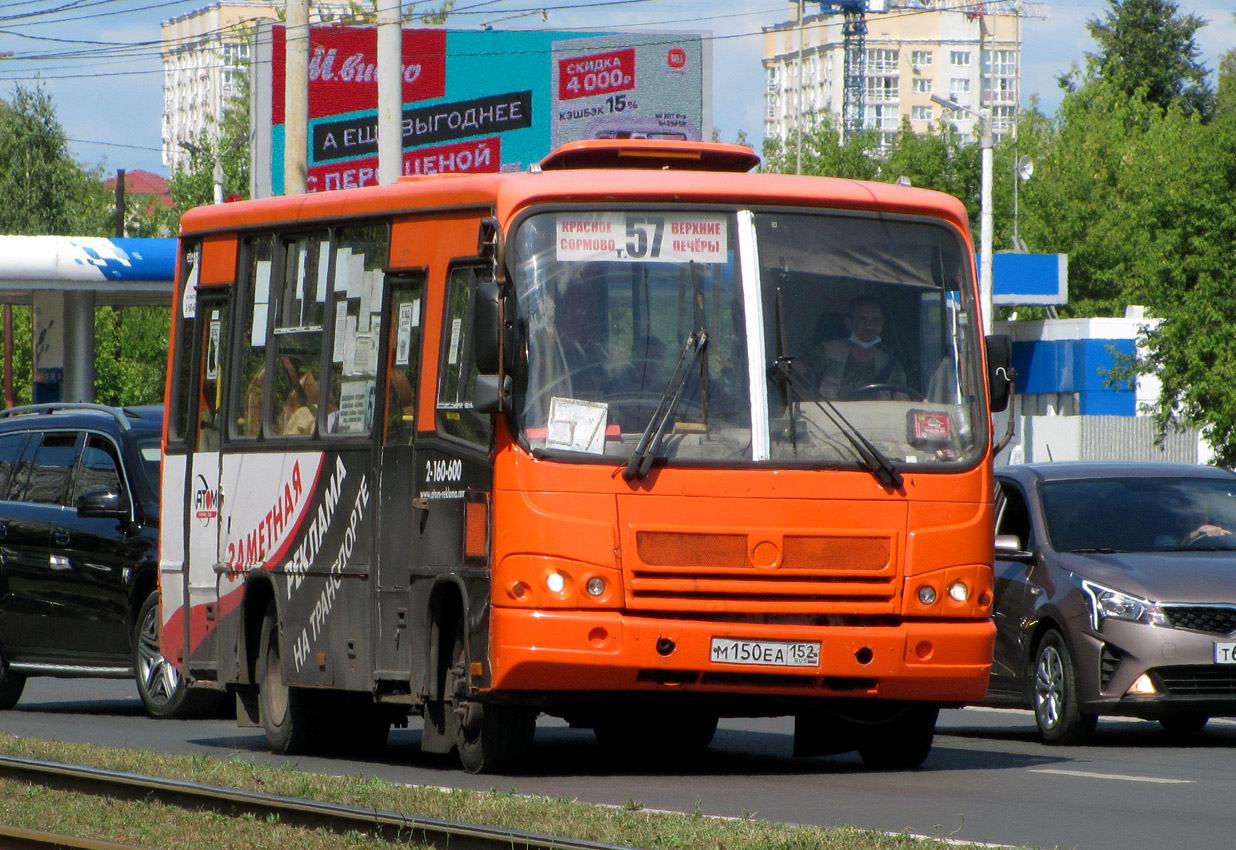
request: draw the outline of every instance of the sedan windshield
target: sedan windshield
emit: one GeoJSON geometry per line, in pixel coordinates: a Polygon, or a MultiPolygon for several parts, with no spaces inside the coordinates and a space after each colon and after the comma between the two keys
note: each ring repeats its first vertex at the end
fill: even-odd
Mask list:
{"type": "Polygon", "coordinates": [[[1219,549],[1236,549],[1236,481],[1211,478],[1190,478],[1133,477],[1049,481],[1041,489],[1044,517],[1053,549],[1066,552],[1134,552],[1219,549]]]}
{"type": "Polygon", "coordinates": [[[534,450],[578,459],[599,456],[645,470],[652,461],[752,462],[888,469],[905,464],[934,466],[972,463],[984,446],[980,360],[967,250],[958,232],[931,220],[895,220],[852,214],[678,209],[628,211],[594,210],[539,213],[524,219],[511,241],[517,299],[516,409],[523,440],[534,450]]]}

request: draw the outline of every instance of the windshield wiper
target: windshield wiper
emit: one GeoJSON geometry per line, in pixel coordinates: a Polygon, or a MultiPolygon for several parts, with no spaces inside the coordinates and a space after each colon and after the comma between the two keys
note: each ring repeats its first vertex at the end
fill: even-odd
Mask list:
{"type": "Polygon", "coordinates": [[[1076,554],[1114,554],[1127,552],[1128,550],[1109,547],[1084,547],[1065,550],[1069,553],[1076,554]]]}
{"type": "MultiPolygon", "coordinates": [[[[846,439],[871,473],[882,486],[893,489],[900,489],[903,485],[903,476],[888,457],[873,444],[854,426],[849,422],[831,400],[814,399],[814,403],[846,439]]],[[[782,390],[785,395],[788,409],[792,447],[796,454],[797,449],[796,430],[793,403],[795,397],[806,401],[801,380],[793,371],[794,358],[786,353],[780,287],[776,294],[775,315],[777,346],[777,355],[773,368],[782,378],[782,390]]]]}
{"type": "Polygon", "coordinates": [[[625,480],[645,477],[658,453],[669,425],[680,400],[689,372],[689,366],[707,346],[708,333],[701,329],[688,334],[680,353],[675,369],[633,453],[622,473],[625,480]]]}
{"type": "MultiPolygon", "coordinates": [[[[850,444],[865,466],[882,486],[892,489],[900,489],[903,485],[903,476],[890,459],[864,436],[861,431],[848,421],[830,399],[811,399],[850,444]]],[[[793,357],[779,357],[774,367],[783,377],[792,395],[807,401],[801,380],[792,370],[793,357]]]]}

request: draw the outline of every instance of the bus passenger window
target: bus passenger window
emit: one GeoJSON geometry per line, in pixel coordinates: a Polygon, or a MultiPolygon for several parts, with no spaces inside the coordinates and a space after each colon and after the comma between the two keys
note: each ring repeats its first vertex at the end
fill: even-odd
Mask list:
{"type": "Polygon", "coordinates": [[[344,228],[338,232],[334,246],[332,296],[329,320],[334,335],[330,353],[325,426],[327,434],[366,436],[372,432],[377,400],[377,377],[383,316],[383,269],[389,257],[389,236],[387,225],[367,225],[344,228]]]}
{"type": "Polygon", "coordinates": [[[200,244],[185,245],[180,275],[183,285],[180,290],[181,296],[173,311],[177,318],[174,324],[175,344],[175,373],[174,384],[175,392],[171,395],[168,419],[169,442],[178,443],[187,439],[189,435],[191,389],[193,328],[196,309],[198,270],[200,266],[200,244]]]}
{"type": "Polygon", "coordinates": [[[316,433],[317,427],[323,336],[329,276],[329,235],[324,233],[300,237],[283,243],[284,259],[280,296],[276,304],[273,337],[276,363],[273,376],[274,408],[272,412],[271,434],[282,436],[308,436],[316,433]]]}
{"type": "Polygon", "coordinates": [[[387,368],[386,411],[386,445],[410,445],[415,432],[416,392],[421,340],[421,309],[424,284],[423,278],[414,280],[401,279],[393,280],[389,320],[392,324],[386,356],[387,368]]]}
{"type": "Polygon", "coordinates": [[[222,387],[221,347],[225,338],[224,313],[222,307],[212,306],[207,308],[206,320],[202,326],[202,358],[199,385],[198,414],[199,424],[197,444],[197,452],[219,451],[220,431],[219,415],[222,387]]]}
{"type": "Polygon", "coordinates": [[[240,369],[232,407],[231,435],[235,437],[257,437],[261,430],[265,389],[265,367],[268,317],[272,268],[272,247],[270,237],[259,237],[247,241],[245,247],[248,260],[245,266],[244,293],[242,297],[240,324],[243,330],[242,345],[247,344],[241,353],[240,369]]]}
{"type": "Polygon", "coordinates": [[[485,446],[489,446],[492,424],[488,415],[478,414],[472,409],[472,393],[478,371],[473,361],[470,336],[474,288],[482,281],[484,270],[471,267],[460,267],[453,270],[449,278],[446,311],[444,319],[438,400],[438,427],[443,433],[485,446]]]}

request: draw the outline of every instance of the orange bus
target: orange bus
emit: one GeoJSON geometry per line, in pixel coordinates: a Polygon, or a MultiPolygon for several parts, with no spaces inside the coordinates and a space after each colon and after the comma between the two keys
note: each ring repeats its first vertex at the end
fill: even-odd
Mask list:
{"type": "Polygon", "coordinates": [[[794,716],[797,755],[857,751],[869,766],[918,766],[930,752],[938,708],[983,697],[992,653],[992,411],[1006,403],[1007,338],[982,337],[966,211],[954,197],[900,186],[751,172],[760,160],[744,146],[661,140],[590,140],[566,145],[524,172],[407,177],[389,186],[216,205],[184,215],[168,381],[160,571],[163,651],[197,685],[234,691],[240,724],[263,727],[274,751],[382,746],[392,725],[423,716],[422,750],[457,754],[469,772],[511,771],[530,755],[538,715],[562,717],[619,753],[685,757],[709,745],[720,717],[794,716]]]}

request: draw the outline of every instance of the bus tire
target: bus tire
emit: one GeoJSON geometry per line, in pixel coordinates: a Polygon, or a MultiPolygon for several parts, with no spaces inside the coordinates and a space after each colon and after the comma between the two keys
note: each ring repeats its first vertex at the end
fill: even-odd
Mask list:
{"type": "Polygon", "coordinates": [[[13,708],[19,700],[26,682],[26,675],[15,671],[9,666],[7,658],[2,647],[0,647],[0,710],[7,710],[13,708]]]}
{"type": "Polygon", "coordinates": [[[273,752],[280,754],[297,754],[310,751],[315,736],[311,695],[303,689],[288,686],[284,678],[276,610],[273,604],[265,612],[261,628],[257,672],[259,691],[259,711],[261,723],[273,752]]]}
{"type": "Polygon", "coordinates": [[[460,679],[468,668],[465,645],[466,625],[462,620],[456,632],[451,668],[447,676],[448,710],[465,719],[470,712],[473,716],[472,721],[462,720],[456,724],[455,746],[462,765],[469,774],[514,773],[529,757],[533,744],[537,712],[520,706],[475,703],[460,706],[460,700],[466,699],[467,687],[460,679]]]}
{"type": "Polygon", "coordinates": [[[870,729],[858,751],[866,767],[878,770],[908,770],[921,766],[928,756],[934,740],[934,731],[938,714],[938,707],[932,704],[918,704],[910,703],[894,717],[870,729]]]}

